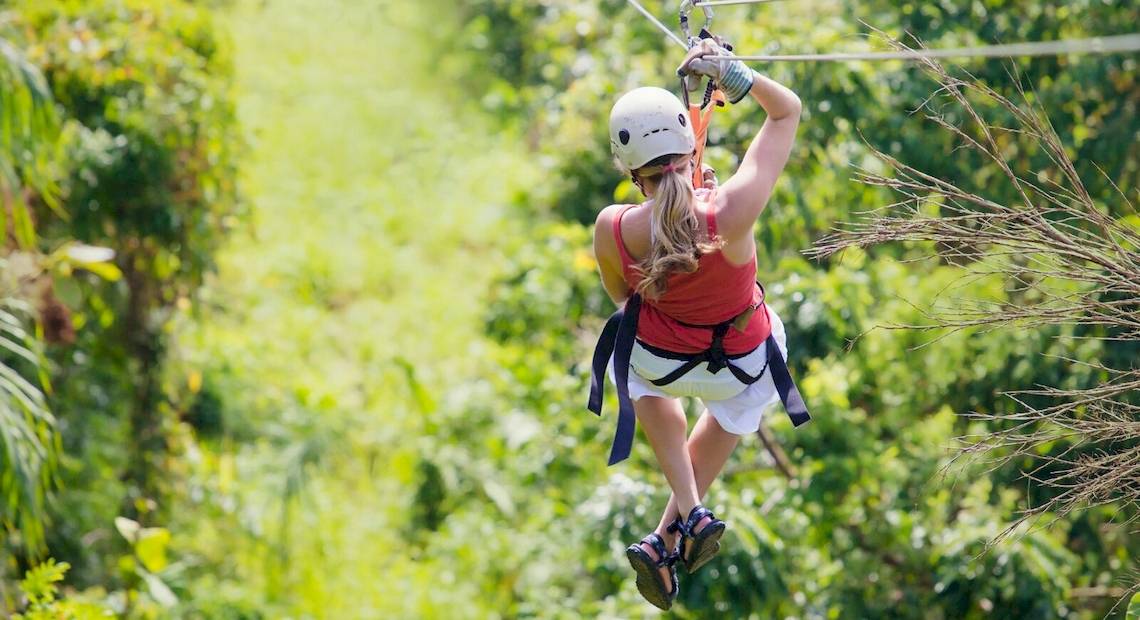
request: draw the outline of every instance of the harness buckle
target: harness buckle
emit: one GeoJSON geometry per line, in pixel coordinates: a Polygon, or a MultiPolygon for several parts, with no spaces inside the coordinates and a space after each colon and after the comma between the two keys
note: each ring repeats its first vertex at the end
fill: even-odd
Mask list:
{"type": "Polygon", "coordinates": [[[710,373],[715,374],[729,365],[730,361],[724,348],[723,340],[732,322],[724,322],[717,325],[713,332],[713,339],[705,353],[708,363],[707,368],[710,373]]]}

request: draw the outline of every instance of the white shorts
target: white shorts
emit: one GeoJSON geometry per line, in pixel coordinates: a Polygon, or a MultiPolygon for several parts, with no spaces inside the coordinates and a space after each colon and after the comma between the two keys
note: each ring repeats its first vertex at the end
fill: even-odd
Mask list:
{"type": "MultiPolygon", "coordinates": [[[[701,364],[674,382],[664,386],[655,386],[650,381],[664,376],[686,362],[656,356],[635,341],[631,357],[631,370],[628,383],[630,398],[635,401],[645,396],[672,398],[684,396],[700,398],[710,413],[726,432],[742,435],[757,432],[762,417],[769,406],[780,400],[769,369],[757,382],[745,386],[726,368],[715,374],[707,371],[707,364],[701,364]]],[[[764,368],[767,357],[766,341],[746,356],[732,360],[733,364],[753,376],[764,368]]],[[[772,331],[782,355],[787,360],[786,335],[784,324],[775,311],[768,307],[772,331]]],[[[611,380],[616,384],[611,356],[608,371],[611,380]]]]}

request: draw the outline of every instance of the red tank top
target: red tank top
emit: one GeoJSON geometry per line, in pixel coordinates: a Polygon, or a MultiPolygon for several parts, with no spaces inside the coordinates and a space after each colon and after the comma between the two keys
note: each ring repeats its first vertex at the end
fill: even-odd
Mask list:
{"type": "MultiPolygon", "coordinates": [[[[730,328],[724,339],[725,351],[731,355],[749,352],[766,340],[772,330],[761,290],[756,283],[756,257],[744,265],[732,265],[720,250],[700,256],[696,272],[672,274],[668,279],[665,293],[658,299],[643,299],[638,320],[638,338],[649,345],[670,351],[689,354],[704,352],[712,343],[712,329],[685,326],[680,323],[712,326],[735,317],[754,305],[758,308],[743,332],[730,328]]],[[[637,205],[623,205],[614,219],[613,233],[621,257],[624,279],[634,289],[642,279],[634,267],[636,262],[626,250],[619,223],[626,212],[637,205]]],[[[707,214],[709,237],[716,236],[715,212],[710,209],[707,214]]]]}

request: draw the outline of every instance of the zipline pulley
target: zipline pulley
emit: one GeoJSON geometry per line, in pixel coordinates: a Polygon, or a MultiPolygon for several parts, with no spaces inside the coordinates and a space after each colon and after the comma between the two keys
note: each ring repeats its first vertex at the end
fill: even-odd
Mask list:
{"type": "MultiPolygon", "coordinates": [[[[679,23],[682,34],[689,50],[698,45],[702,39],[715,39],[719,42],[723,43],[719,38],[712,35],[710,29],[714,16],[714,12],[710,7],[696,4],[691,0],[682,0],[679,9],[679,23]],[[692,36],[689,16],[696,6],[701,6],[705,20],[700,31],[697,36],[692,36]]],[[[705,109],[712,100],[715,86],[710,79],[706,87],[703,99],[700,108],[705,109]]],[[[684,76],[682,76],[682,89],[684,101],[688,106],[688,91],[684,76]]],[[[731,46],[726,45],[731,51],[731,46]]]]}

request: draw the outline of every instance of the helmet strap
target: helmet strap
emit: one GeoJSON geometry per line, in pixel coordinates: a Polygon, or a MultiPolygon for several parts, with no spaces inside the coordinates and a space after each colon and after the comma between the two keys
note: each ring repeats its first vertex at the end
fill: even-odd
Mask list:
{"type": "Polygon", "coordinates": [[[644,196],[648,197],[643,186],[641,181],[635,173],[631,173],[631,179],[634,184],[644,196]]]}

